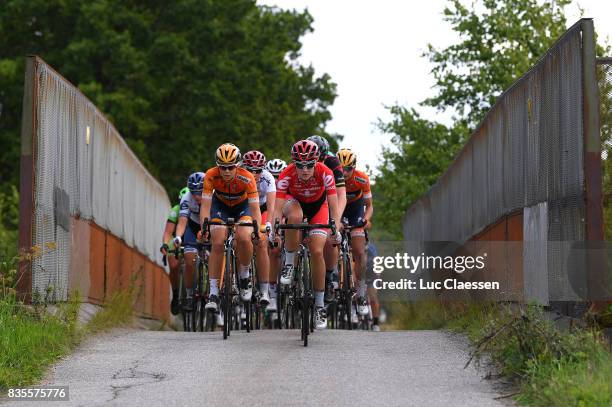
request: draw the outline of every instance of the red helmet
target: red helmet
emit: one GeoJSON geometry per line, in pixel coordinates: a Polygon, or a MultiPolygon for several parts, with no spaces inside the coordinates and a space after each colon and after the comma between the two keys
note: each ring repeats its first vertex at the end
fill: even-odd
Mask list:
{"type": "Polygon", "coordinates": [[[243,158],[243,166],[249,169],[261,169],[265,167],[266,161],[264,154],[256,150],[251,150],[244,154],[242,158],[243,158]]]}
{"type": "Polygon", "coordinates": [[[308,140],[300,140],[293,145],[291,152],[292,157],[293,161],[310,161],[318,159],[319,153],[317,144],[312,141],[308,140]]]}

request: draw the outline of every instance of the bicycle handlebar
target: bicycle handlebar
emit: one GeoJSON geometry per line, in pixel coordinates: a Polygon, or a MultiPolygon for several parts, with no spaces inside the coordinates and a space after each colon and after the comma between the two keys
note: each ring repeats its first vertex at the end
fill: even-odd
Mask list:
{"type": "Polygon", "coordinates": [[[279,219],[276,219],[274,229],[276,234],[280,230],[303,230],[305,231],[314,229],[327,228],[331,229],[332,235],[336,235],[336,228],[335,221],[332,219],[329,224],[310,224],[306,223],[288,224],[280,224],[279,219]]]}
{"type": "MultiPolygon", "coordinates": [[[[233,218],[228,218],[228,222],[216,221],[210,221],[206,217],[204,221],[201,228],[202,236],[204,236],[205,231],[209,231],[210,226],[213,225],[231,228],[235,226],[246,227],[253,227],[252,239],[259,242],[259,230],[257,221],[253,219],[251,222],[240,222],[236,223],[233,218]]],[[[202,243],[210,245],[210,243],[206,243],[202,243]]]]}

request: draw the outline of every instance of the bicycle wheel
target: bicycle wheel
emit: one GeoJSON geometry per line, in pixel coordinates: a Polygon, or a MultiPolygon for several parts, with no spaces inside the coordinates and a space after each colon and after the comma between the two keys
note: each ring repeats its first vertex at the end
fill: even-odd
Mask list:
{"type": "Polygon", "coordinates": [[[231,247],[227,247],[225,254],[225,269],[223,286],[224,292],[224,302],[223,306],[224,318],[224,322],[223,339],[225,339],[229,336],[230,326],[232,322],[232,303],[231,298],[232,282],[231,282],[233,274],[232,265],[233,264],[232,253],[231,247]]]}
{"type": "Polygon", "coordinates": [[[345,253],[343,257],[344,265],[344,269],[346,273],[345,278],[344,285],[345,283],[344,289],[345,295],[343,307],[345,311],[345,315],[348,328],[348,330],[353,330],[352,317],[352,312],[354,304],[351,283],[352,275],[351,260],[348,254],[345,253]]]}
{"type": "Polygon", "coordinates": [[[202,264],[198,257],[196,261],[196,286],[194,292],[194,299],[195,303],[194,308],[194,331],[204,332],[204,317],[205,313],[203,301],[203,280],[202,264]]]}
{"type": "Polygon", "coordinates": [[[311,312],[310,293],[310,271],[308,259],[308,252],[304,249],[302,261],[301,260],[302,276],[302,334],[305,348],[308,344],[308,336],[311,331],[311,317],[310,310],[311,312]]]}

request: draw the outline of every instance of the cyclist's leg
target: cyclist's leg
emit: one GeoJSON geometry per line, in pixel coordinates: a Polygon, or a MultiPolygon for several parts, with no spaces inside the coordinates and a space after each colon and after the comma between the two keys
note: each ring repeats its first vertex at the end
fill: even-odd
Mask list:
{"type": "MultiPolygon", "coordinates": [[[[281,284],[291,284],[293,277],[294,263],[300,235],[300,231],[296,230],[285,230],[285,241],[284,245],[285,249],[285,262],[281,276],[281,284]]],[[[300,204],[295,199],[291,198],[285,202],[283,209],[283,215],[286,216],[288,224],[301,223],[304,215],[300,204]]]]}
{"type": "MultiPolygon", "coordinates": [[[[236,250],[238,273],[239,277],[240,295],[243,301],[251,301],[252,289],[250,274],[251,262],[254,249],[252,239],[253,230],[249,227],[238,227],[235,232],[236,240],[236,250]]],[[[248,206],[248,200],[230,209],[231,217],[242,223],[247,223],[253,221],[248,206]]]]}
{"type": "Polygon", "coordinates": [[[270,282],[269,277],[270,261],[268,251],[268,243],[267,239],[261,239],[258,243],[255,248],[256,252],[256,258],[257,278],[258,278],[261,296],[261,302],[269,303],[270,299],[269,292],[269,288],[270,282]]]}
{"type": "Polygon", "coordinates": [[[199,226],[190,219],[184,234],[184,243],[185,277],[184,275],[185,285],[188,291],[188,298],[193,287],[195,260],[197,253],[197,243],[196,236],[199,226]]]}
{"type": "MultiPolygon", "coordinates": [[[[314,229],[310,231],[309,240],[309,249],[311,256],[311,271],[313,279],[313,283],[315,304],[315,326],[319,329],[325,329],[327,325],[327,318],[324,301],[325,283],[325,271],[324,248],[328,235],[328,231],[324,229],[314,229]]],[[[318,209],[314,215],[307,214],[310,224],[325,224],[329,222],[329,215],[326,201],[318,209]]]]}
{"type": "Polygon", "coordinates": [[[333,297],[333,291],[337,288],[338,274],[338,266],[339,248],[336,246],[334,246],[334,238],[330,234],[327,239],[325,243],[324,252],[324,257],[326,273],[325,275],[326,281],[326,286],[330,286],[330,290],[327,289],[326,300],[330,302],[333,297]]]}
{"type": "Polygon", "coordinates": [[[372,310],[372,324],[374,330],[378,330],[380,328],[374,328],[379,326],[380,308],[380,304],[378,298],[378,290],[370,286],[369,286],[367,290],[370,303],[372,310]]]}
{"type": "MultiPolygon", "coordinates": [[[[216,309],[219,302],[219,292],[221,269],[223,265],[224,245],[228,233],[225,227],[217,225],[210,224],[210,236],[211,246],[208,266],[210,290],[209,293],[209,300],[207,304],[207,309],[216,309]]],[[[211,211],[211,222],[220,221],[225,222],[227,219],[226,213],[219,206],[219,201],[213,196],[211,211]]]]}

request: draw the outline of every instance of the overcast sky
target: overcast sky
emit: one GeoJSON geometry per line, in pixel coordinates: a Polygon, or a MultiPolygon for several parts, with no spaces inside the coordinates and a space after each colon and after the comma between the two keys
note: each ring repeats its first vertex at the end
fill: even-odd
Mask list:
{"type": "MultiPolygon", "coordinates": [[[[331,109],[333,119],[328,123],[327,130],[332,133],[339,133],[346,136],[340,147],[349,147],[356,151],[360,163],[376,167],[380,161],[381,144],[389,145],[389,138],[378,131],[375,124],[379,118],[387,121],[390,117],[383,106],[398,103],[405,106],[414,106],[435,92],[431,87],[434,82],[430,72],[432,65],[421,55],[429,42],[440,48],[459,41],[456,35],[442,18],[442,11],[447,2],[443,0],[412,1],[401,0],[258,0],[258,4],[275,5],[281,8],[302,10],[307,7],[314,20],[314,32],[303,37],[303,48],[300,60],[304,65],[312,64],[318,74],[329,73],[337,86],[338,97],[331,109]]],[[[594,18],[596,32],[601,36],[612,38],[612,0],[582,0],[565,9],[570,26],[581,16],[577,4],[584,8],[584,16],[594,18]]],[[[450,114],[440,115],[434,109],[417,107],[424,117],[450,123],[450,114]]],[[[472,4],[470,0],[463,4],[472,4]]]]}

